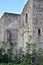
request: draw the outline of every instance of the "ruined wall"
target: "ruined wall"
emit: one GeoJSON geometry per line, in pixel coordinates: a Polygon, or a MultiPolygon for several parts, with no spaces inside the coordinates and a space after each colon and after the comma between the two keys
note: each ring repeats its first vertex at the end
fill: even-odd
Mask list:
{"type": "Polygon", "coordinates": [[[38,47],[36,48],[43,48],[43,0],[33,0],[33,23],[32,21],[33,25],[33,33],[32,31],[33,35],[33,39],[37,41],[35,42],[39,43],[37,45],[38,47]],[[40,28],[40,36],[38,35],[38,31],[40,28]]]}
{"type": "Polygon", "coordinates": [[[0,19],[0,42],[4,40],[4,17],[0,19]]]}
{"type": "MultiPolygon", "coordinates": [[[[10,13],[6,13],[2,16],[1,20],[0,24],[1,22],[1,26],[2,30],[1,28],[3,35],[1,35],[5,38],[3,39],[6,40],[7,35],[6,37],[7,33],[6,32],[9,25],[10,24],[14,23],[15,21],[15,20],[19,19],[20,15],[18,14],[19,15],[10,13]],[[3,27],[3,28],[2,29],[2,27],[3,27]]],[[[20,21],[19,20],[19,22],[20,22],[20,21]]]]}
{"type": "Polygon", "coordinates": [[[27,4],[25,6],[21,15],[21,20],[22,24],[21,22],[22,26],[22,29],[21,27],[22,34],[21,32],[23,42],[22,43],[24,42],[23,46],[27,45],[25,44],[28,40],[28,37],[27,37],[30,33],[32,36],[32,40],[36,42],[37,44],[37,48],[39,48],[43,47],[43,0],[28,0],[27,4]],[[26,15],[27,13],[28,17],[27,19],[28,19],[26,24],[26,15]],[[40,37],[38,32],[39,28],[40,29],[39,33],[40,31],[40,37]]]}
{"type": "Polygon", "coordinates": [[[19,39],[19,34],[20,22],[20,15],[19,14],[7,13],[3,13],[5,14],[1,17],[0,24],[0,41],[7,41],[9,37],[10,32],[11,34],[11,40],[10,40],[12,44],[13,48],[12,53],[15,54],[15,50],[16,52],[19,46],[18,45],[20,44],[19,39]]]}
{"type": "MultiPolygon", "coordinates": [[[[17,14],[7,13],[4,14],[4,16],[2,16],[0,24],[1,29],[0,27],[1,31],[0,30],[1,35],[0,33],[1,39],[0,40],[7,40],[7,34],[6,30],[8,29],[11,30],[8,28],[9,26],[10,25],[16,21],[20,22],[19,23],[18,37],[18,47],[25,47],[26,45],[27,40],[28,42],[28,35],[32,34],[30,35],[32,35],[32,40],[36,41],[37,45],[37,48],[43,47],[43,0],[28,0],[24,7],[23,12],[22,11],[21,15],[17,14]],[[38,31],[40,28],[40,36],[38,35],[38,31]],[[27,18],[27,19],[26,20],[26,18],[27,18]]],[[[13,30],[12,28],[11,32],[13,32],[13,30]]],[[[15,35],[13,33],[11,34],[15,35]]],[[[15,25],[15,27],[16,27],[16,26],[15,25]]],[[[12,35],[12,37],[13,37],[13,36],[12,35]]]]}
{"type": "MultiPolygon", "coordinates": [[[[26,47],[26,42],[28,41],[28,37],[31,33],[32,36],[32,12],[33,8],[32,10],[33,6],[33,3],[32,5],[33,0],[28,0],[26,5],[25,6],[21,15],[21,21],[22,23],[21,22],[22,26],[21,30],[22,28],[21,32],[22,30],[21,36],[22,34],[23,43],[22,41],[24,48],[26,47]],[[27,18],[27,22],[26,23],[26,18],[27,18]],[[26,16],[27,16],[27,17],[26,17],[26,16]]],[[[25,49],[24,49],[24,50],[25,50],[25,49]]]]}

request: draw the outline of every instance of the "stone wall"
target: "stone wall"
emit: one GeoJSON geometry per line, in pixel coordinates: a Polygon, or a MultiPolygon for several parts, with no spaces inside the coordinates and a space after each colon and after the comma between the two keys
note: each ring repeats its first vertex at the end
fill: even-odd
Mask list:
{"type": "MultiPolygon", "coordinates": [[[[28,37],[29,35],[32,35],[32,40],[35,41],[37,43],[37,48],[39,48],[43,46],[43,0],[28,0],[27,3],[25,4],[23,11],[20,16],[20,14],[4,13],[4,15],[2,16],[2,18],[1,18],[1,22],[0,22],[0,29],[1,31],[0,31],[0,36],[2,37],[0,39],[2,41],[2,40],[7,40],[7,30],[10,30],[11,32],[14,32],[15,31],[15,29],[11,29],[11,27],[10,26],[14,26],[13,28],[16,28],[16,30],[18,30],[18,41],[17,42],[18,42],[18,47],[22,47],[25,48],[26,47],[26,43],[28,41],[28,37]],[[38,30],[40,29],[40,34],[42,34],[40,36],[38,35],[38,30]],[[17,22],[18,24],[14,23],[17,22]],[[27,18],[27,19],[26,19],[27,18]],[[27,20],[27,21],[26,20],[27,20]],[[16,25],[15,25],[16,24],[16,25]],[[18,26],[18,27],[17,26],[18,26]]],[[[14,38],[14,33],[12,33],[14,38]]],[[[25,50],[25,49],[24,50],[25,50]]]]}
{"type": "Polygon", "coordinates": [[[37,45],[38,47],[36,48],[43,48],[42,45],[43,47],[43,0],[33,0],[33,23],[32,21],[33,25],[33,33],[32,31],[33,35],[34,41],[35,39],[38,44],[37,45]],[[40,37],[38,34],[38,29],[40,29],[40,37]]]}
{"type": "Polygon", "coordinates": [[[25,51],[26,43],[28,40],[28,36],[31,35],[32,35],[32,7],[33,9],[32,5],[33,6],[32,2],[34,2],[32,0],[28,0],[27,4],[25,6],[21,15],[22,28],[20,29],[22,29],[22,33],[21,33],[23,41],[22,43],[25,43],[23,45],[25,51]],[[26,13],[27,15],[27,23],[26,20],[26,13]]]}
{"type": "Polygon", "coordinates": [[[2,41],[10,41],[10,43],[12,44],[13,47],[13,51],[12,51],[14,55],[16,50],[17,52],[18,46],[20,43],[19,43],[20,14],[7,13],[8,12],[4,13],[4,15],[1,17],[1,21],[0,21],[0,32],[1,34],[0,34],[0,40],[2,42],[2,41]],[[10,35],[11,34],[11,36],[10,35]],[[9,39],[9,38],[11,38],[9,39]],[[10,39],[12,39],[10,40],[10,39]],[[10,37],[9,36],[10,36],[10,37]]]}
{"type": "Polygon", "coordinates": [[[26,44],[25,44],[28,40],[28,37],[27,37],[30,33],[32,36],[32,40],[36,42],[37,44],[37,48],[41,48],[42,45],[43,47],[43,0],[28,0],[27,4],[25,6],[21,15],[22,29],[21,27],[22,33],[21,33],[23,41],[22,44],[24,42],[24,48],[26,44]],[[28,16],[28,22],[26,24],[26,12],[28,16]],[[38,36],[38,29],[40,29],[40,34],[42,35],[38,36]]]}

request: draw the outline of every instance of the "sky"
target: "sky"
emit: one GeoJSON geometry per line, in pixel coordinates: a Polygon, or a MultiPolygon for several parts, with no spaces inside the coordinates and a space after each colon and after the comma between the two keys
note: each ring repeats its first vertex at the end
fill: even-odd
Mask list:
{"type": "Polygon", "coordinates": [[[18,14],[19,12],[19,15],[22,11],[24,6],[27,1],[28,0],[0,0],[0,15],[1,17],[3,13],[6,12],[13,13],[17,13],[18,14]]]}

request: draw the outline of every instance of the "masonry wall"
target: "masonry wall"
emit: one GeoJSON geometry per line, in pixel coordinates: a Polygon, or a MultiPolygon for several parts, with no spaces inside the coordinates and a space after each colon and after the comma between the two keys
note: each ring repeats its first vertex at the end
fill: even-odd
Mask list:
{"type": "Polygon", "coordinates": [[[4,41],[8,41],[8,39],[9,35],[8,37],[9,33],[8,31],[10,31],[11,35],[11,41],[13,48],[12,53],[15,54],[15,50],[16,52],[19,46],[18,45],[20,44],[19,39],[19,34],[20,22],[20,15],[18,14],[7,13],[3,13],[5,14],[1,17],[0,24],[0,42],[4,41]],[[10,26],[10,27],[9,28],[9,26],[10,26]]]}
{"type": "Polygon", "coordinates": [[[22,24],[21,22],[22,26],[21,31],[22,31],[21,35],[22,35],[23,42],[22,43],[24,42],[23,46],[25,47],[27,45],[25,44],[28,40],[28,35],[32,34],[30,35],[32,35],[32,40],[36,42],[37,46],[37,50],[39,48],[43,48],[43,0],[28,0],[27,4],[25,6],[21,15],[21,20],[22,24]],[[28,16],[28,22],[26,24],[26,12],[28,16]],[[40,34],[42,35],[38,36],[38,29],[40,29],[40,34]]]}
{"type": "Polygon", "coordinates": [[[22,29],[21,27],[22,31],[22,36],[23,42],[21,43],[25,43],[23,45],[25,51],[26,43],[27,41],[28,43],[28,36],[31,35],[32,35],[32,9],[33,11],[32,7],[33,9],[32,5],[33,6],[32,2],[34,2],[32,0],[28,0],[27,4],[25,6],[21,15],[22,29]],[[27,23],[26,20],[26,13],[27,15],[27,23]]]}
{"type": "MultiPolygon", "coordinates": [[[[19,15],[14,14],[16,15],[12,14],[14,15],[10,14],[5,14],[5,21],[4,19],[5,29],[10,25],[8,24],[10,24],[14,23],[16,19],[17,20],[19,16],[19,15]]],[[[12,30],[12,32],[13,32],[13,31],[12,30]]],[[[5,39],[6,39],[6,38],[5,37],[5,39]]]]}
{"type": "MultiPolygon", "coordinates": [[[[28,0],[27,3],[25,5],[22,13],[21,13],[21,15],[18,14],[5,13],[4,16],[2,16],[1,20],[0,20],[1,22],[0,22],[0,36],[1,38],[0,39],[1,42],[2,40],[7,40],[7,30],[10,30],[11,32],[14,32],[14,29],[11,30],[11,29],[8,28],[9,25],[15,22],[15,21],[18,21],[19,24],[19,30],[18,30],[18,47],[23,47],[25,51],[26,43],[28,41],[28,37],[29,35],[32,35],[32,40],[35,41],[37,45],[37,48],[43,48],[43,0],[28,0]],[[38,35],[38,31],[40,29],[40,34],[42,34],[40,36],[38,35]],[[26,22],[26,14],[27,14],[27,22],[26,22]]],[[[14,37],[14,34],[12,33],[14,37]]],[[[17,27],[15,26],[15,27],[17,27]]],[[[14,24],[15,25],[15,24],[14,24]]],[[[17,32],[17,31],[16,32],[17,32]]]]}
{"type": "Polygon", "coordinates": [[[33,33],[32,31],[33,35],[33,39],[37,42],[37,48],[43,48],[43,0],[33,0],[33,23],[32,21],[33,25],[33,33]],[[39,37],[38,33],[38,29],[40,29],[40,33],[41,35],[39,37]]]}
{"type": "Polygon", "coordinates": [[[0,18],[0,42],[4,40],[4,16],[1,20],[0,18]]]}

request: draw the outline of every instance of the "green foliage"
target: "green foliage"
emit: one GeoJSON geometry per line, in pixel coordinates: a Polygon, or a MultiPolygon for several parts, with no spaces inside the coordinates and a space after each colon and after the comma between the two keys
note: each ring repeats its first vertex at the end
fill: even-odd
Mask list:
{"type": "Polygon", "coordinates": [[[26,42],[26,52],[24,53],[22,49],[23,48],[19,48],[16,53],[14,57],[14,61],[12,61],[12,58],[13,54],[11,53],[12,49],[12,46],[10,46],[10,43],[5,41],[2,42],[3,45],[2,46],[0,49],[0,65],[34,65],[34,63],[37,57],[39,60],[39,62],[36,62],[36,65],[43,65],[43,56],[42,52],[43,54],[43,49],[39,49],[36,54],[35,46],[36,48],[36,43],[32,41],[32,36],[30,34],[29,37],[27,44],[26,42]],[[1,62],[5,62],[6,63],[1,63],[1,62]],[[8,63],[8,62],[12,62],[13,63],[8,63]],[[14,64],[14,62],[15,62],[15,63],[14,64]]]}
{"type": "Polygon", "coordinates": [[[11,54],[12,56],[11,51],[12,47],[11,47],[9,42],[4,41],[0,42],[2,43],[2,47],[0,49],[0,62],[7,62],[11,61],[11,54]]]}
{"type": "Polygon", "coordinates": [[[40,65],[43,65],[43,63],[42,61],[40,65]]]}
{"type": "Polygon", "coordinates": [[[27,43],[25,44],[27,44],[26,47],[25,59],[27,63],[32,64],[34,63],[36,53],[35,50],[35,46],[36,46],[35,42],[32,42],[32,36],[30,35],[27,43]]]}
{"type": "Polygon", "coordinates": [[[32,65],[27,63],[28,62],[23,61],[19,64],[13,63],[0,63],[0,65],[32,65]]]}
{"type": "Polygon", "coordinates": [[[19,65],[29,65],[26,61],[22,61],[19,65]]]}
{"type": "Polygon", "coordinates": [[[14,62],[17,63],[21,63],[21,62],[24,58],[24,53],[22,49],[23,48],[19,48],[19,49],[16,53],[14,57],[14,62]]]}

